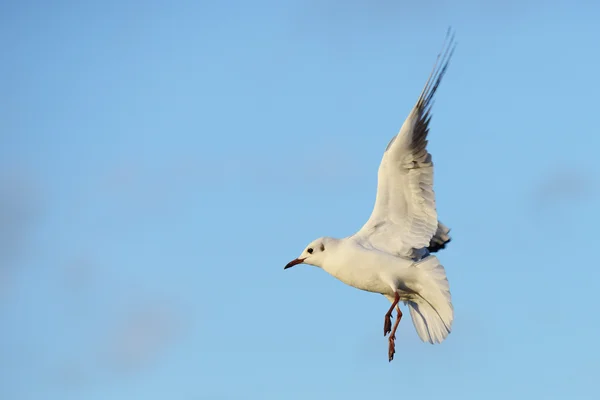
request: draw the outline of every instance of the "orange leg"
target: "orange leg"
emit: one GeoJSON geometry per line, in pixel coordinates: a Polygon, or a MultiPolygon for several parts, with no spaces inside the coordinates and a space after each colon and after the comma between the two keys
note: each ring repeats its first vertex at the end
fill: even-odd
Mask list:
{"type": "Polygon", "coordinates": [[[384,326],[384,336],[385,336],[390,332],[392,327],[391,320],[391,316],[394,309],[397,305],[400,299],[398,293],[395,293],[395,297],[393,302],[390,308],[386,314],[385,313],[384,326]]]}
{"type": "Polygon", "coordinates": [[[390,335],[389,338],[389,347],[388,351],[389,361],[391,362],[393,359],[395,352],[395,334],[403,314],[402,313],[398,305],[396,305],[397,315],[397,319],[394,325],[390,335]]]}

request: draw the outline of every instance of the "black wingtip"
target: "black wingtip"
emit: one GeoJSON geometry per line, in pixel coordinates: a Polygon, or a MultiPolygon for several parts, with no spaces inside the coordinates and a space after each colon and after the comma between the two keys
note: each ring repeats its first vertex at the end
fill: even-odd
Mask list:
{"type": "Polygon", "coordinates": [[[430,253],[434,253],[446,248],[447,244],[451,242],[452,240],[451,238],[447,238],[449,239],[445,241],[440,243],[441,242],[434,242],[432,241],[427,249],[430,253]]]}

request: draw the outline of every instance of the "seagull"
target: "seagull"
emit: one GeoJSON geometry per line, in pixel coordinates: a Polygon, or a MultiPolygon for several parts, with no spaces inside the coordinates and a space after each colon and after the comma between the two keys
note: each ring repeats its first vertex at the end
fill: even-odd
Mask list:
{"type": "Polygon", "coordinates": [[[306,264],[321,268],[334,277],[346,284],[361,290],[382,294],[392,303],[384,318],[384,338],[388,333],[388,360],[392,362],[395,352],[395,334],[403,314],[398,306],[401,300],[409,309],[415,329],[421,340],[433,344],[442,342],[451,332],[454,314],[449,285],[444,268],[434,254],[444,248],[451,240],[449,235],[450,229],[438,220],[433,185],[433,160],[427,149],[429,126],[434,95],[446,71],[455,48],[454,37],[449,31],[431,73],[415,105],[404,122],[398,134],[392,138],[385,150],[378,172],[378,185],[374,208],[369,219],[357,233],[345,238],[322,237],[311,242],[298,257],[287,264],[284,270],[299,264],[306,264]],[[397,318],[392,328],[391,319],[395,307],[397,318]]]}

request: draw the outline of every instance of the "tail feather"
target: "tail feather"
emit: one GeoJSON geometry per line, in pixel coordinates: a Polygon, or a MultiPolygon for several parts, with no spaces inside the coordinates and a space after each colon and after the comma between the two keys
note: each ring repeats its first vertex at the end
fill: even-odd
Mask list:
{"type": "Polygon", "coordinates": [[[422,273],[420,280],[419,278],[420,287],[417,291],[419,298],[414,301],[407,302],[413,322],[419,336],[424,342],[435,343],[441,343],[448,335],[451,331],[453,320],[453,307],[448,282],[444,268],[435,256],[430,256],[415,264],[415,265],[422,273]]]}

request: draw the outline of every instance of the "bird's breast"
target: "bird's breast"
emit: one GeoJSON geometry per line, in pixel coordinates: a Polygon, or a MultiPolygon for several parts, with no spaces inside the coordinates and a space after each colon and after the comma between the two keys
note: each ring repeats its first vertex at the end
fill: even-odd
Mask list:
{"type": "Polygon", "coordinates": [[[347,285],[366,291],[383,294],[393,295],[393,291],[389,283],[384,278],[386,275],[386,269],[383,260],[378,260],[375,254],[361,254],[360,251],[347,251],[344,257],[340,257],[336,260],[328,265],[324,269],[330,274],[347,285]]]}
{"type": "Polygon", "coordinates": [[[383,294],[394,295],[391,286],[385,282],[377,274],[354,274],[350,272],[345,272],[335,277],[341,281],[348,285],[364,291],[383,294]]]}

